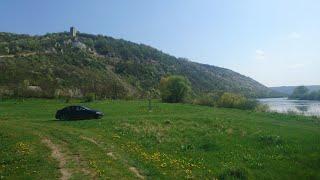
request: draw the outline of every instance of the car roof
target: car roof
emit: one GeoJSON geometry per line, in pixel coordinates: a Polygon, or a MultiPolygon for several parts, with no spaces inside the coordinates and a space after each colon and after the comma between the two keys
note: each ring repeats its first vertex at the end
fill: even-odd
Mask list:
{"type": "Polygon", "coordinates": [[[90,109],[84,106],[76,105],[71,105],[73,106],[68,106],[62,109],[72,108],[81,107],[81,108],[90,109]]]}

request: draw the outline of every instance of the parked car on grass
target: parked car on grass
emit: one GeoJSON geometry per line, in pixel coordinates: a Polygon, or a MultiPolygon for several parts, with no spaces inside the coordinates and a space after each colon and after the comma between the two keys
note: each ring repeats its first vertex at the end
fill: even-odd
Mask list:
{"type": "Polygon", "coordinates": [[[67,107],[66,107],[57,111],[55,117],[56,119],[63,120],[76,120],[93,119],[98,119],[102,118],[104,114],[102,112],[90,109],[86,107],[82,106],[69,106],[67,107]]]}

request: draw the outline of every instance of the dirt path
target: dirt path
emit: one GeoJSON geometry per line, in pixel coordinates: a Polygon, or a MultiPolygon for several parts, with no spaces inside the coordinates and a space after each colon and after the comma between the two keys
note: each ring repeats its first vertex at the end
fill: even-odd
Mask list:
{"type": "MultiPolygon", "coordinates": [[[[117,157],[114,152],[110,151],[106,151],[108,150],[104,147],[94,139],[89,137],[84,136],[80,136],[81,139],[88,141],[96,145],[100,148],[101,148],[107,152],[107,156],[108,156],[115,160],[120,161],[117,157]]],[[[146,179],[139,171],[136,167],[128,167],[128,170],[133,173],[136,177],[143,180],[146,179]]],[[[124,165],[127,166],[128,166],[128,164],[124,165]]]]}
{"type": "Polygon", "coordinates": [[[95,140],[91,138],[85,136],[81,136],[79,137],[85,140],[90,141],[91,143],[95,143],[94,144],[99,146],[98,142],[95,140]]]}
{"type": "Polygon", "coordinates": [[[24,53],[13,55],[14,54],[4,55],[0,55],[0,58],[12,58],[16,56],[28,57],[29,56],[35,55],[38,53],[34,52],[29,52],[31,53],[24,53]]]}
{"type": "Polygon", "coordinates": [[[139,171],[138,172],[137,168],[133,167],[129,167],[129,170],[137,176],[138,178],[143,180],[144,178],[145,180],[145,177],[141,175],[139,171]]]}
{"type": "Polygon", "coordinates": [[[51,140],[47,138],[43,138],[42,141],[47,147],[51,149],[52,153],[52,157],[56,159],[59,163],[59,168],[62,175],[60,179],[63,180],[69,180],[72,175],[72,174],[65,166],[67,161],[65,156],[61,151],[59,147],[57,145],[53,144],[51,140]]]}

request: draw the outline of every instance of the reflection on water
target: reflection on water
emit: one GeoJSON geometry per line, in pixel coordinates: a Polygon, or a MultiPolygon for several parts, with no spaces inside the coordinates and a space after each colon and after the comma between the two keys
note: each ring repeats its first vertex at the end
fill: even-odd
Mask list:
{"type": "Polygon", "coordinates": [[[297,100],[289,100],[286,98],[267,98],[265,99],[259,99],[259,101],[263,104],[264,104],[268,105],[271,111],[283,113],[294,112],[298,114],[301,114],[311,116],[320,116],[320,101],[297,100]]]}
{"type": "Polygon", "coordinates": [[[300,111],[304,112],[308,112],[309,106],[296,106],[296,108],[300,111]]]}

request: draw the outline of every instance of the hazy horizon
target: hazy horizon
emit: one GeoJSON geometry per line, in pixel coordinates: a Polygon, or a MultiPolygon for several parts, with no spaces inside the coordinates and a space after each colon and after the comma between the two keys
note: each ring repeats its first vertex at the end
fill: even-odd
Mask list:
{"type": "Polygon", "coordinates": [[[232,1],[215,1],[207,0],[199,1],[191,0],[186,2],[181,0],[173,1],[166,0],[159,2],[151,2],[146,0],[134,1],[125,0],[119,1],[105,1],[97,0],[85,2],[72,1],[40,1],[32,0],[23,2],[16,0],[2,0],[0,4],[0,14],[2,18],[0,26],[0,32],[8,32],[30,34],[34,35],[55,32],[68,31],[70,26],[74,26],[81,32],[106,35],[152,46],[165,52],[178,57],[184,57],[196,62],[227,68],[248,76],[269,87],[279,86],[320,85],[320,61],[318,47],[318,43],[320,39],[320,20],[318,22],[320,2],[313,0],[302,1],[298,0],[291,1],[285,0],[279,2],[275,0],[258,2],[250,0],[236,2],[232,1]]]}

